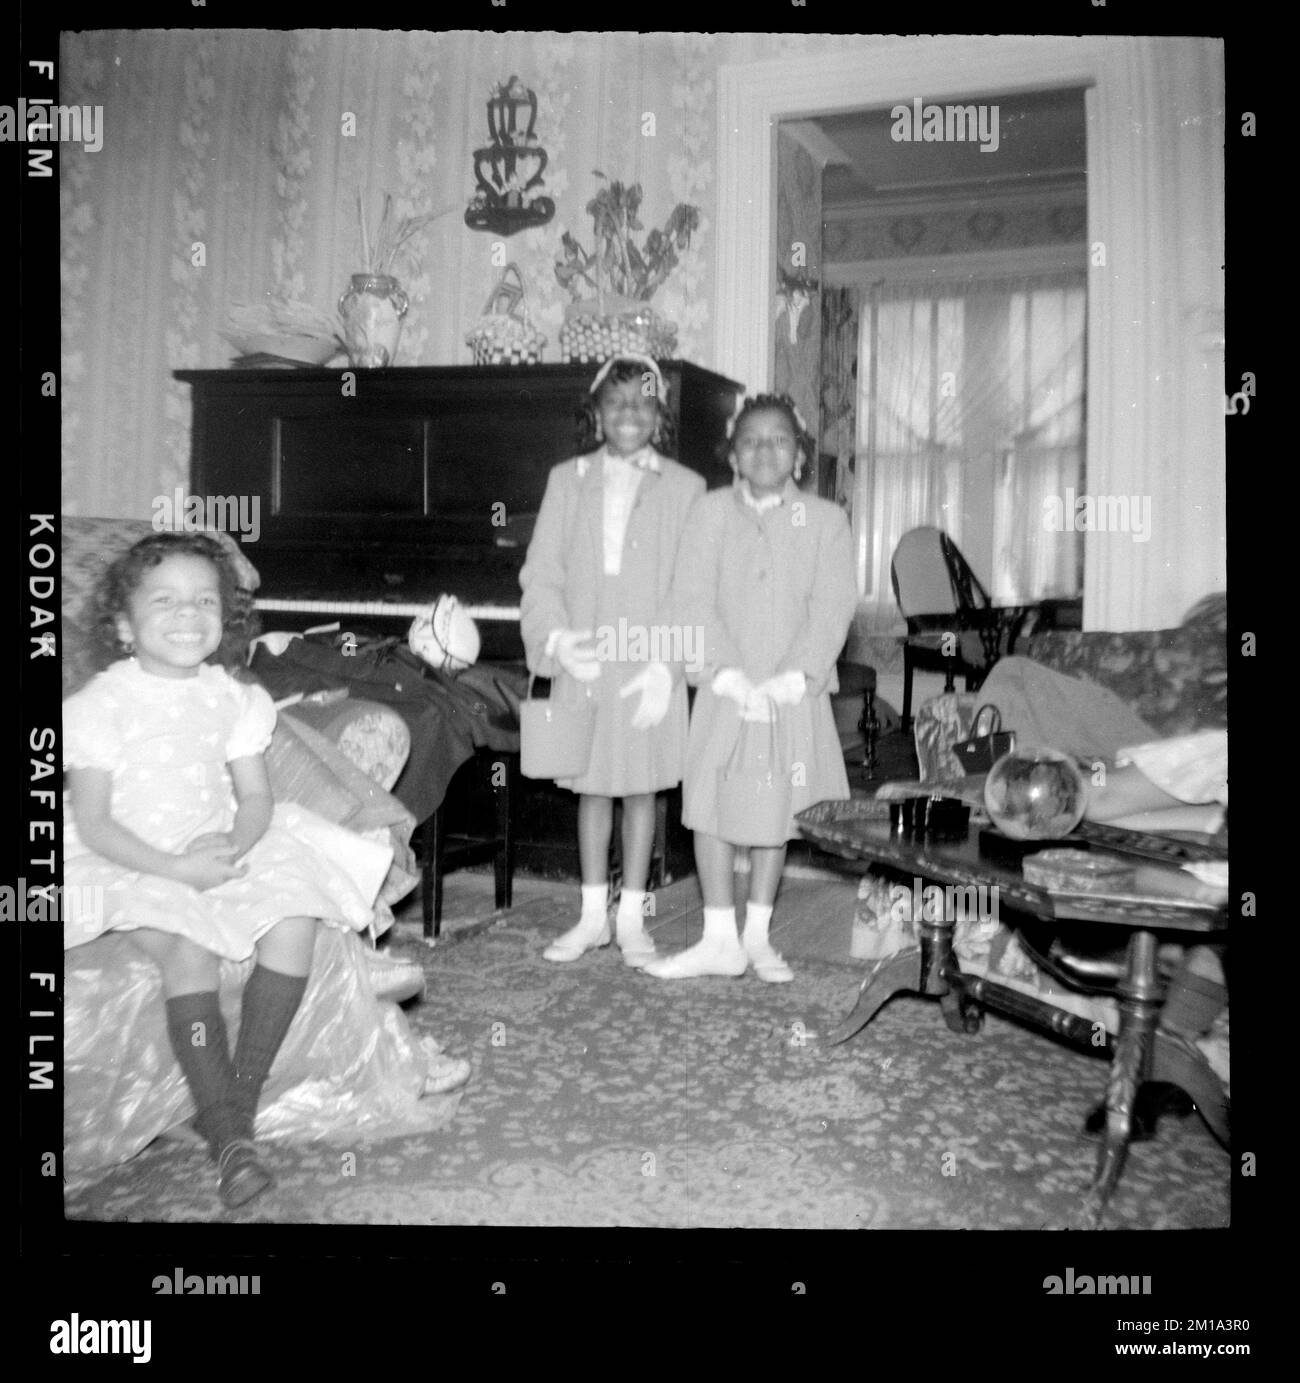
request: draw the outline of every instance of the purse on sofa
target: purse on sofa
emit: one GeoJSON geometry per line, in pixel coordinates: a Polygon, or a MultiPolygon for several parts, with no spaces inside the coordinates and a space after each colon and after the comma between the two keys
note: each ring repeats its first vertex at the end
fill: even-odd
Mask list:
{"type": "Polygon", "coordinates": [[[770,847],[784,844],[789,837],[792,805],[792,789],[788,765],[778,757],[778,731],[775,707],[765,730],[762,722],[743,721],[728,762],[718,770],[718,831],[721,839],[735,845],[770,847]]]}
{"type": "Polygon", "coordinates": [[[972,775],[988,772],[996,760],[1015,749],[1015,732],[1002,730],[999,710],[991,704],[985,704],[978,709],[973,723],[970,737],[953,744],[952,749],[965,774],[972,775]]]}
{"type": "Polygon", "coordinates": [[[594,731],[595,703],[589,689],[584,687],[579,700],[557,699],[554,694],[555,682],[551,683],[551,695],[545,699],[533,697],[534,675],[529,681],[527,697],[519,703],[520,741],[520,771],[524,777],[548,780],[576,778],[585,773],[590,759],[594,731]]]}

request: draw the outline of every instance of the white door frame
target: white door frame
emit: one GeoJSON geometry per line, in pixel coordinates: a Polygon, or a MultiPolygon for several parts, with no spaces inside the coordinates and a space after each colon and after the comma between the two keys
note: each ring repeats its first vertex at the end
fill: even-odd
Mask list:
{"type": "MultiPolygon", "coordinates": [[[[1151,362],[1172,360],[1183,325],[1183,304],[1170,301],[1168,238],[1179,230],[1178,183],[1168,169],[1179,164],[1176,121],[1170,121],[1153,40],[1128,37],[956,37],[882,39],[873,48],[851,43],[839,50],[719,68],[714,367],[753,390],[772,386],[776,122],[844,110],[923,101],[943,102],[993,93],[1086,87],[1088,242],[1104,248],[1105,264],[1090,267],[1088,306],[1087,481],[1091,493],[1161,493],[1159,478],[1151,473],[1183,430],[1174,399],[1151,362]]],[[[1141,597],[1143,554],[1102,543],[1090,545],[1085,566],[1085,627],[1151,627],[1152,601],[1141,597]]]]}

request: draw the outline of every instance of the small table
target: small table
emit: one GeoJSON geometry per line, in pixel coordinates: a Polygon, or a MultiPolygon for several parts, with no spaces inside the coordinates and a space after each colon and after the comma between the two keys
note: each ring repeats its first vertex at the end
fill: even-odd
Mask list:
{"type": "MultiPolygon", "coordinates": [[[[1151,865],[1139,871],[1140,892],[1122,895],[1056,894],[1026,882],[1019,866],[983,855],[974,825],[962,839],[934,840],[892,833],[885,802],[858,799],[818,804],[797,817],[805,835],[821,847],[865,865],[883,865],[933,884],[996,889],[1000,908],[1040,921],[1066,924],[1078,920],[1115,927],[1126,947],[1117,978],[1120,1019],[1106,1094],[1106,1132],[1093,1184],[1100,1214],[1123,1169],[1132,1130],[1132,1112],[1138,1088],[1147,1080],[1162,1080],[1181,1086],[1195,1101],[1208,1126],[1225,1148],[1228,1143],[1228,1103],[1220,1081],[1197,1047],[1156,1026],[1165,995],[1156,964],[1159,938],[1223,940],[1228,927],[1227,908],[1194,901],[1175,892],[1177,870],[1151,865]]],[[[874,962],[861,986],[854,1010],[828,1037],[832,1044],[846,1041],[862,1029],[889,998],[902,991],[938,997],[944,1019],[954,1032],[977,1032],[986,1007],[1088,1046],[1095,1030],[1093,1023],[984,977],[963,973],[953,947],[955,921],[946,908],[942,919],[917,919],[920,947],[874,962]]],[[[1052,974],[1082,989],[1081,976],[1063,956],[1052,974]]],[[[1055,844],[1069,847],[1081,843],[1068,838],[1055,844]]]]}

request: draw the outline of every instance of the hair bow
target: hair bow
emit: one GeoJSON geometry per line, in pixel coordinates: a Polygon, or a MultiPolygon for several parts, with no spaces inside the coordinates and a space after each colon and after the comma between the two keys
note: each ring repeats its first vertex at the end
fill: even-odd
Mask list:
{"type": "Polygon", "coordinates": [[[631,352],[614,355],[604,363],[597,373],[588,391],[594,395],[605,381],[616,363],[627,362],[638,364],[653,374],[656,381],[657,398],[665,404],[668,398],[668,386],[655,360],[647,355],[631,352]]]}

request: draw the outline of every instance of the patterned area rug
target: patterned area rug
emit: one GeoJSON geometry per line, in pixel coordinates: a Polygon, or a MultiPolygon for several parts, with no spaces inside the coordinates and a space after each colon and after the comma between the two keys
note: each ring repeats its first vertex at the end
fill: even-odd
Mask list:
{"type": "MultiPolygon", "coordinates": [[[[429,995],[407,1009],[413,1026],[473,1061],[474,1073],[450,1126],[432,1135],[371,1143],[268,1146],[278,1187],[238,1217],[222,1213],[203,1152],[162,1142],[66,1201],[70,1219],[153,1221],[241,1220],[328,1224],[822,1228],[1088,1228],[1086,1193],[1097,1145],[1079,1132],[1085,1111],[1103,1095],[1105,1063],[990,1015],[976,1037],[951,1034],[933,1001],[899,996],[847,1045],[828,1048],[821,1038],[849,1011],[858,985],[854,969],[825,962],[797,961],[795,982],[771,987],[752,977],[662,983],[625,968],[613,947],[560,967],[541,960],[541,949],[568,924],[565,911],[541,899],[478,934],[424,953],[429,995]]],[[[1157,1229],[1221,1227],[1229,1223],[1228,1158],[1195,1116],[1163,1120],[1156,1141],[1135,1146],[1103,1224],[1108,1228],[1157,1229]]]]}

